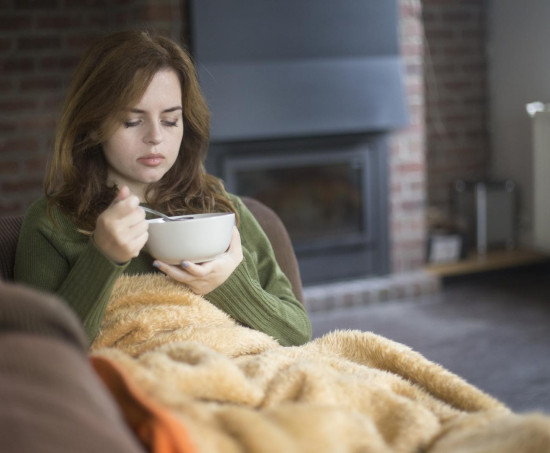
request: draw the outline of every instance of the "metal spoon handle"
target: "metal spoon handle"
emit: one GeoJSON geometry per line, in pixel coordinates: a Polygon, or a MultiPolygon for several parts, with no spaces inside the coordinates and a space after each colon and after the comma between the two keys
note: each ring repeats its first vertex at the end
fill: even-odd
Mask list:
{"type": "Polygon", "coordinates": [[[162,218],[163,220],[168,221],[173,221],[180,220],[191,219],[194,217],[191,215],[187,215],[177,216],[171,217],[165,214],[148,207],[144,206],[141,206],[144,211],[162,218]]]}
{"type": "Polygon", "coordinates": [[[143,210],[158,217],[160,217],[164,219],[166,221],[171,221],[172,219],[168,216],[165,214],[150,208],[149,207],[141,206],[143,210]]]}

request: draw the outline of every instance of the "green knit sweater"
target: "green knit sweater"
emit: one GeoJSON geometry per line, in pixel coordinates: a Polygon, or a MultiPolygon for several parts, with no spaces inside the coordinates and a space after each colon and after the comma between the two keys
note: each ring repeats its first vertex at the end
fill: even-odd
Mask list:
{"type": "MultiPolygon", "coordinates": [[[[138,257],[122,265],[113,262],[97,248],[91,236],[78,232],[76,226],[58,209],[53,209],[53,224],[46,212],[47,200],[42,197],[30,207],[24,218],[16,254],[15,271],[15,280],[33,287],[57,294],[74,310],[81,320],[90,340],[95,339],[115,281],[122,274],[139,274],[160,272],[152,266],[153,258],[143,250],[138,257]]],[[[294,345],[303,344],[311,338],[311,325],[305,309],[292,292],[290,283],[276,262],[270,242],[252,214],[238,197],[230,196],[241,218],[239,227],[244,258],[228,279],[205,298],[242,324],[266,333],[276,339],[283,345],[294,345]]]]}

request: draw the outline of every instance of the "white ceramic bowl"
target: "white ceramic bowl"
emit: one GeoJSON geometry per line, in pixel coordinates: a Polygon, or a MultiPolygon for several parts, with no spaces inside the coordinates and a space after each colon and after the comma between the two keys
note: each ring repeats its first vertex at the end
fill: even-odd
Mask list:
{"type": "Polygon", "coordinates": [[[212,260],[222,254],[228,249],[232,234],[232,230],[235,223],[235,213],[206,213],[186,216],[182,219],[175,221],[165,221],[159,218],[148,220],[149,225],[148,229],[149,237],[145,248],[154,258],[169,264],[180,264],[184,260],[196,263],[212,260]]]}

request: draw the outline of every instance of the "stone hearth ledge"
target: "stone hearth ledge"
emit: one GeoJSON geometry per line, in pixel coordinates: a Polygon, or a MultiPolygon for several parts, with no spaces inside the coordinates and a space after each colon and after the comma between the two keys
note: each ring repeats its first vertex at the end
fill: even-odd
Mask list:
{"type": "Polygon", "coordinates": [[[305,305],[309,312],[314,312],[353,307],[390,301],[414,298],[437,293],[441,288],[441,278],[423,270],[416,271],[391,274],[383,277],[375,277],[307,286],[303,288],[305,305]]]}

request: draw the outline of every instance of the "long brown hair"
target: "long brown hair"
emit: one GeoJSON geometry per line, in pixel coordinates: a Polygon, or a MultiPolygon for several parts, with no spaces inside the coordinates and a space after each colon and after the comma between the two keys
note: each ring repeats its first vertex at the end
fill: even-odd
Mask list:
{"type": "Polygon", "coordinates": [[[159,70],[170,68],[176,71],[181,82],[184,134],[177,161],[161,180],[149,186],[145,195],[147,203],[160,210],[172,214],[220,211],[234,211],[220,180],[206,173],[204,166],[209,139],[209,112],[201,92],[192,60],[185,50],[172,40],[149,31],[122,31],[96,41],[84,55],[73,75],[57,130],[53,154],[48,166],[44,187],[50,206],[57,205],[80,229],[94,230],[97,217],[114,199],[118,188],[107,186],[107,165],[101,145],[114,131],[117,117],[123,110],[139,102],[153,77],[159,70]]]}

